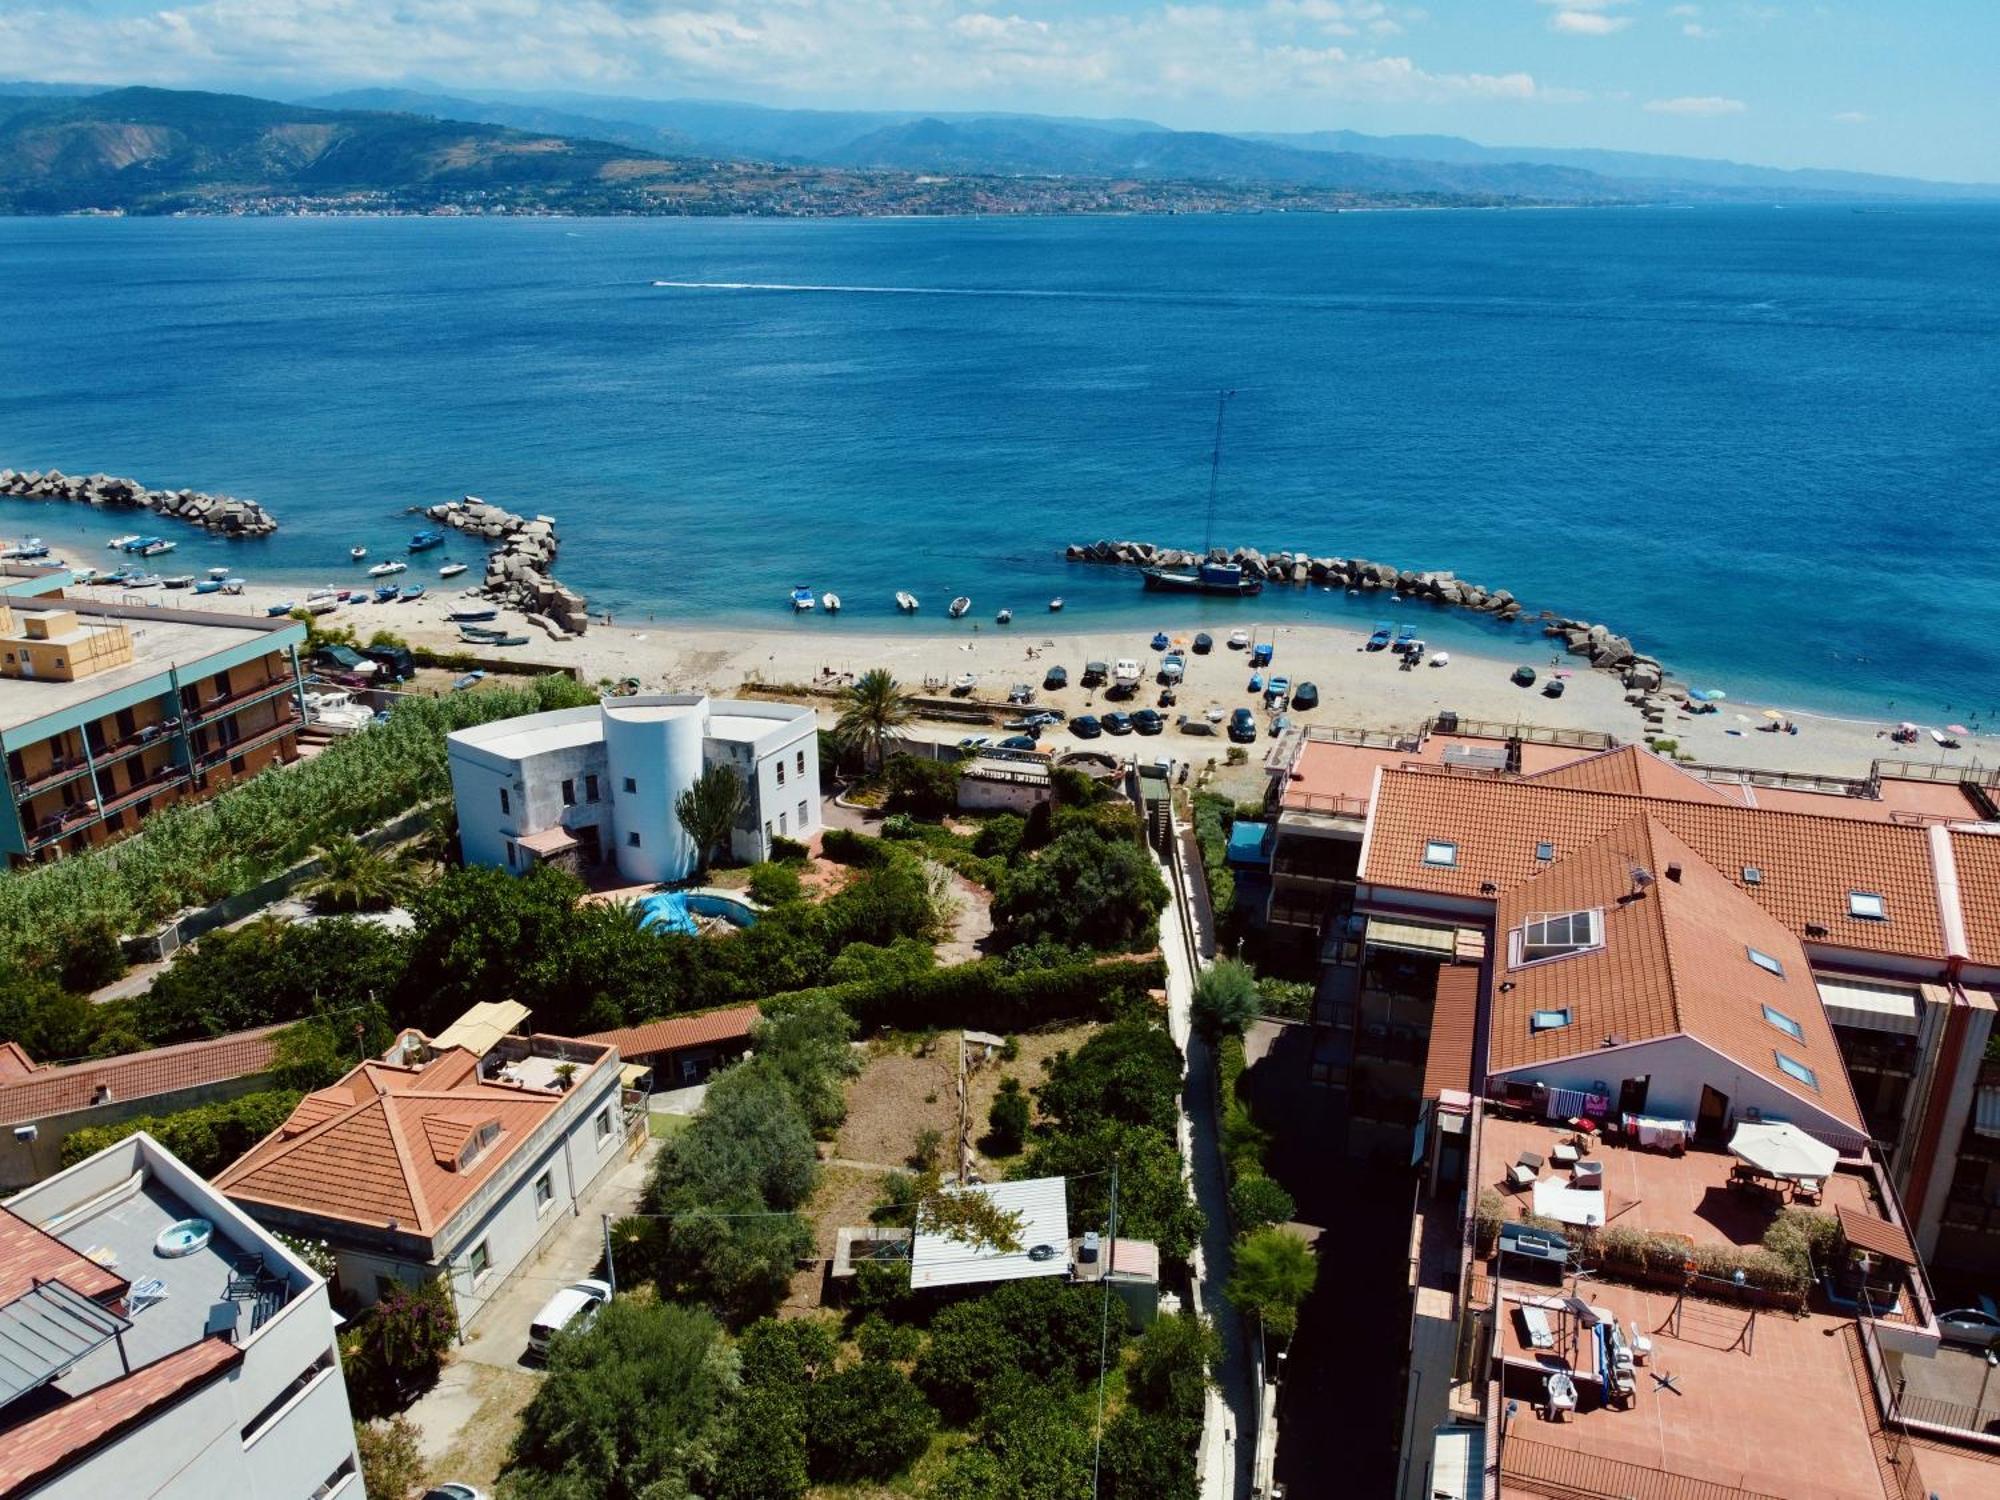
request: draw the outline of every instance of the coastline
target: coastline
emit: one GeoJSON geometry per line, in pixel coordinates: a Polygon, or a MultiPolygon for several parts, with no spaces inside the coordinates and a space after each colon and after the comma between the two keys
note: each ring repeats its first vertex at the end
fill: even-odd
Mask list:
{"type": "MultiPolygon", "coordinates": [[[[947,621],[941,612],[919,618],[921,629],[892,634],[816,628],[827,623],[817,615],[780,629],[664,621],[593,623],[583,637],[556,641],[508,608],[494,621],[530,638],[524,646],[483,650],[465,645],[446,617],[449,609],[492,602],[446,587],[411,603],[343,605],[319,623],[350,628],[362,641],[380,629],[442,654],[459,651],[578,671],[592,683],[637,677],[645,690],[733,691],[747,683],[809,685],[829,670],[837,675],[886,667],[909,691],[971,671],[979,678],[974,696],[988,706],[1003,703],[1012,684],[1034,684],[1038,702],[1073,714],[1152,705],[1159,690],[1149,679],[1138,697],[1118,706],[1076,685],[1086,660],[1151,659],[1150,629],[1067,622],[1061,614],[1024,615],[1008,626],[947,621]],[[1041,690],[1043,675],[1052,664],[1066,667],[1072,686],[1054,693],[1041,690]]],[[[1543,642],[1540,652],[1508,657],[1450,647],[1450,665],[1402,670],[1392,652],[1364,650],[1367,631],[1335,625],[1258,622],[1246,610],[1241,627],[1276,645],[1272,671],[1319,687],[1320,707],[1291,717],[1297,723],[1377,729],[1413,729],[1441,710],[1455,711],[1462,720],[1603,731],[1626,743],[1644,743],[1651,733],[1677,741],[1678,753],[1709,764],[1860,777],[1877,758],[1969,766],[2000,761],[2000,732],[1970,736],[1958,751],[1890,742],[1884,723],[1730,698],[1712,715],[1671,714],[1663,727],[1650,732],[1617,678],[1560,653],[1559,642],[1543,642]],[[1797,735],[1761,731],[1767,706],[1799,725],[1797,735]],[[1565,694],[1552,700],[1540,690],[1552,671],[1567,672],[1565,694]],[[1516,687],[1509,676],[1524,661],[1538,670],[1534,688],[1516,687]]],[[[1186,683],[1169,715],[1257,705],[1244,652],[1225,648],[1229,630],[1162,606],[1158,628],[1189,639],[1206,628],[1216,640],[1212,654],[1188,654],[1186,683]]],[[[241,596],[146,595],[177,607],[259,616],[273,602],[304,598],[304,589],[252,583],[241,596]]],[[[1157,740],[1099,740],[1098,747],[1148,745],[1221,760],[1226,740],[1184,736],[1171,729],[1157,740]]],[[[923,727],[932,738],[954,739],[978,728],[932,722],[923,727]]],[[[84,595],[117,599],[122,591],[84,588],[84,595]]],[[[1257,758],[1269,743],[1261,713],[1257,758]]]]}

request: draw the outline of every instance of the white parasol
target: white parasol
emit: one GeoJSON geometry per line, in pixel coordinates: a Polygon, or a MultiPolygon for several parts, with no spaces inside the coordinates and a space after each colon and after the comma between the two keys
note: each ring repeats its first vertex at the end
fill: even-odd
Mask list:
{"type": "Polygon", "coordinates": [[[1739,1124],[1731,1137],[1729,1149],[1734,1156],[1769,1176],[1790,1179],[1807,1178],[1822,1179],[1831,1175],[1838,1161],[1838,1152],[1789,1123],[1756,1122],[1739,1124]]]}

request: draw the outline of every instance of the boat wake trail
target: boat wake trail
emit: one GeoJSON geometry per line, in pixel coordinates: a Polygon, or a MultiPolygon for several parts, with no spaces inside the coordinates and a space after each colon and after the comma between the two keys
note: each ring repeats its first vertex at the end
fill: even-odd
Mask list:
{"type": "Polygon", "coordinates": [[[1116,293],[1015,288],[970,288],[692,281],[656,280],[650,284],[658,289],[864,295],[1105,300],[1105,296],[1118,297],[1116,293]]]}

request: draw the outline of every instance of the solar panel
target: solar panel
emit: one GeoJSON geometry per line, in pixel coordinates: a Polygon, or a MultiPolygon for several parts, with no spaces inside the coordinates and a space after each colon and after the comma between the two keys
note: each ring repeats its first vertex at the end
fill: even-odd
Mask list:
{"type": "Polygon", "coordinates": [[[0,1308],[0,1407],[62,1376],[82,1359],[128,1330],[131,1323],[57,1280],[41,1282],[0,1308]]]}

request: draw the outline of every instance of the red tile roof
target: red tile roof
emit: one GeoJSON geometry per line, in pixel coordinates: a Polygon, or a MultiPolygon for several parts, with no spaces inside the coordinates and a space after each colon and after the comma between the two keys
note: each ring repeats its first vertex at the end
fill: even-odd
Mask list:
{"type": "Polygon", "coordinates": [[[0,1069],[0,1125],[37,1121],[90,1107],[98,1088],[107,1087],[113,1100],[131,1101],[268,1072],[276,1055],[279,1025],[113,1057],[38,1069],[21,1077],[0,1069]]]}
{"type": "Polygon", "coordinates": [[[129,1429],[148,1420],[196,1388],[241,1363],[243,1350],[224,1338],[206,1338],[113,1380],[10,1430],[0,1453],[0,1495],[14,1495],[35,1487],[129,1429]]]}
{"type": "Polygon", "coordinates": [[[1422,1089],[1424,1098],[1436,1098],[1442,1089],[1476,1092],[1479,1082],[1473,1078],[1482,972],[1477,964],[1446,964],[1438,970],[1434,1007],[1422,1089]]]}
{"type": "Polygon", "coordinates": [[[2000,834],[1961,831],[1951,834],[1952,859],[1956,867],[1959,903],[1963,918],[1970,957],[1978,964],[2000,966],[2000,834]]]}
{"type": "Polygon", "coordinates": [[[1857,1130],[1863,1129],[1845,1069],[1802,947],[1786,928],[1705,861],[1654,814],[1641,813],[1502,895],[1495,914],[1501,942],[1489,1030],[1489,1071],[1506,1072],[1598,1050],[1613,1035],[1626,1045],[1680,1035],[1692,1037],[1781,1090],[1857,1130]],[[1568,956],[1525,963],[1517,956],[1512,937],[1532,917],[1595,909],[1601,913],[1602,946],[1568,956]],[[1776,1065],[1779,1051],[1807,1065],[1818,1078],[1817,1091],[1791,1077],[1776,1065]],[[1537,1011],[1568,1011],[1570,1023],[1537,1031],[1530,1022],[1537,1011]],[[1793,1037],[1764,1018],[1766,1004],[1797,1024],[1802,1036],[1793,1037]],[[1655,881],[1635,896],[1630,875],[1635,863],[1655,872],[1655,881]],[[1771,974],[1748,957],[1752,948],[1778,961],[1784,973],[1771,974]]]}
{"type": "Polygon", "coordinates": [[[31,1057],[17,1041],[0,1042],[0,1080],[18,1078],[33,1072],[36,1066],[31,1057]]]}
{"type": "Polygon", "coordinates": [[[1507,890],[1548,867],[1535,857],[1538,842],[1550,842],[1558,858],[1595,842],[1639,813],[1648,813],[1797,936],[1857,950],[1941,958],[1946,952],[1928,836],[1922,827],[1641,795],[1565,788],[1536,780],[1502,780],[1411,769],[1382,771],[1364,845],[1363,880],[1386,886],[1479,899],[1486,882],[1507,890]],[[1848,893],[1856,889],[1882,895],[1886,919],[1873,921],[1848,915],[1848,893]],[[1426,843],[1434,839],[1456,844],[1456,863],[1449,866],[1425,864],[1426,843]],[[1762,873],[1754,886],[1742,878],[1746,865],[1762,873]],[[1825,939],[1806,935],[1808,924],[1827,928],[1825,939]]]}
{"type": "Polygon", "coordinates": [[[125,1279],[91,1261],[70,1246],[7,1209],[0,1207],[0,1305],[10,1301],[31,1289],[36,1282],[59,1279],[81,1295],[99,1301],[122,1296],[129,1285],[125,1279]]]}
{"type": "Polygon", "coordinates": [[[1736,801],[1677,765],[1645,749],[1629,745],[1601,752],[1527,777],[1543,784],[1582,790],[1625,793],[1696,802],[1716,803],[1736,801]]]}
{"type": "MultiPolygon", "coordinates": [[[[271,1205],[378,1228],[393,1220],[399,1230],[422,1236],[434,1235],[564,1101],[566,1094],[479,1080],[477,1058],[460,1048],[449,1048],[421,1067],[368,1062],[339,1082],[305,1097],[284,1124],[214,1179],[233,1200],[271,1205]],[[459,1171],[457,1149],[483,1124],[498,1123],[499,1139],[459,1171]]],[[[576,1087],[604,1061],[579,1067],[576,1087]]]]}
{"type": "Polygon", "coordinates": [[[747,1041],[761,1014],[756,1005],[743,1005],[692,1015],[665,1018],[634,1027],[592,1034],[581,1040],[616,1046],[621,1058],[628,1062],[689,1047],[747,1041]]]}

